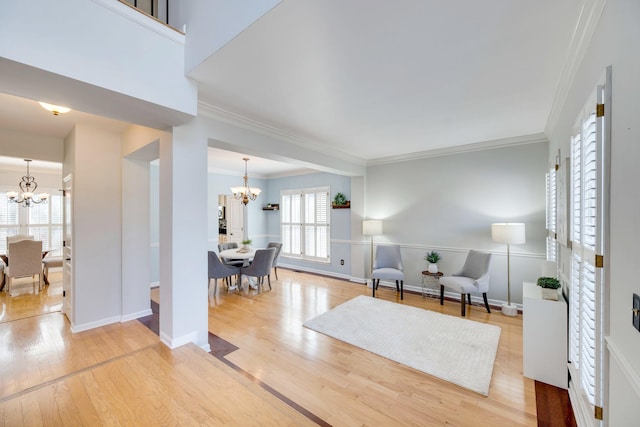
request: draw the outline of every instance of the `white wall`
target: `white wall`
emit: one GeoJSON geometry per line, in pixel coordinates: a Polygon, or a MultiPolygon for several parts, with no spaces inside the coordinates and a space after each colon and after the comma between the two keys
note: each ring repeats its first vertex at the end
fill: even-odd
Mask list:
{"type": "Polygon", "coordinates": [[[610,201],[610,254],[605,254],[605,263],[609,266],[610,282],[605,284],[610,293],[609,345],[611,353],[611,379],[608,385],[610,395],[606,399],[605,415],[611,426],[624,426],[637,425],[640,416],[640,333],[631,327],[632,293],[640,293],[640,283],[636,266],[638,255],[637,245],[640,240],[640,228],[638,224],[640,201],[638,194],[638,160],[640,156],[640,133],[637,128],[640,123],[640,57],[637,53],[640,42],[640,3],[634,0],[608,0],[592,40],[569,88],[568,97],[555,126],[550,133],[550,158],[560,149],[564,158],[569,154],[569,139],[576,117],[608,65],[612,65],[612,105],[604,108],[611,108],[611,178],[610,201]]]}
{"type": "Polygon", "coordinates": [[[190,71],[240,33],[282,0],[244,0],[231,2],[220,0],[172,0],[169,6],[170,16],[169,14],[170,24],[181,30],[186,26],[187,47],[185,65],[186,72],[190,71]]]}
{"type": "Polygon", "coordinates": [[[0,91],[32,99],[37,99],[100,115],[161,128],[169,124],[183,123],[197,113],[197,85],[184,75],[184,36],[116,1],[102,0],[69,0],[62,2],[34,0],[26,2],[3,2],[0,17],[0,53],[0,68],[3,78],[0,82],[0,91]]]}
{"type": "Polygon", "coordinates": [[[526,224],[527,244],[511,246],[511,302],[521,303],[522,282],[539,278],[541,262],[545,257],[545,175],[547,168],[547,142],[539,142],[524,145],[424,158],[408,161],[375,165],[367,167],[366,186],[366,218],[383,220],[383,236],[375,236],[375,242],[401,244],[405,274],[405,284],[419,286],[422,280],[421,271],[426,269],[427,265],[423,258],[429,249],[441,252],[440,270],[448,275],[462,268],[469,248],[493,252],[489,298],[499,302],[507,300],[507,283],[506,246],[491,242],[490,227],[492,222],[522,222],[526,224]]]}
{"type": "Polygon", "coordinates": [[[121,145],[121,135],[100,129],[83,126],[76,126],[65,144],[65,154],[64,175],[73,171],[73,237],[72,241],[73,255],[73,286],[72,291],[73,305],[72,330],[78,331],[120,321],[122,290],[121,282],[122,220],[121,178],[122,174],[121,145]],[[74,160],[67,164],[67,159],[74,160]]]}

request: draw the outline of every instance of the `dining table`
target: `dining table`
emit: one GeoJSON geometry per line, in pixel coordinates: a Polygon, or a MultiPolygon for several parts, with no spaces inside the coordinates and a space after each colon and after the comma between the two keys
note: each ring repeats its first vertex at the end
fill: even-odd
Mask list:
{"type": "MultiPolygon", "coordinates": [[[[243,249],[245,248],[234,248],[225,250],[219,252],[220,259],[226,260],[224,259],[233,260],[243,260],[243,266],[248,266],[251,262],[255,256],[257,249],[253,248],[243,249]]],[[[251,277],[248,277],[249,286],[253,289],[257,289],[257,285],[253,281],[251,277]]],[[[241,288],[241,283],[236,283],[237,288],[241,288]]]]}

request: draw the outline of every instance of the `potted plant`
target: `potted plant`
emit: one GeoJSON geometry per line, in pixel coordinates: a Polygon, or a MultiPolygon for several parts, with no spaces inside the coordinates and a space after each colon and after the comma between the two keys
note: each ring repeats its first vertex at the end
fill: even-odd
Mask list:
{"type": "Polygon", "coordinates": [[[428,263],[429,261],[428,271],[433,274],[438,273],[438,266],[437,264],[441,258],[441,255],[436,251],[429,251],[424,258],[428,263]]]}
{"type": "Polygon", "coordinates": [[[561,286],[560,282],[556,278],[548,277],[539,277],[536,284],[542,288],[542,298],[550,300],[558,300],[558,293],[557,289],[561,286]]]}
{"type": "Polygon", "coordinates": [[[244,239],[246,240],[242,240],[243,250],[248,251],[250,250],[250,246],[252,242],[252,240],[250,239],[244,239]]]}
{"type": "Polygon", "coordinates": [[[350,201],[346,200],[346,198],[344,194],[340,192],[338,192],[334,197],[332,205],[333,208],[346,208],[350,207],[350,201]]]}

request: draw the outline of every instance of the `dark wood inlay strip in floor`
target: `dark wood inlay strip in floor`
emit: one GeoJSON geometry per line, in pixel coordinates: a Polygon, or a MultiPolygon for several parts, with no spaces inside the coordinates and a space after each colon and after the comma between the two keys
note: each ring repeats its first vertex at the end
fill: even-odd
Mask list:
{"type": "MultiPolygon", "coordinates": [[[[209,332],[208,335],[208,341],[211,348],[210,354],[244,376],[258,385],[266,391],[310,420],[320,426],[327,427],[331,427],[331,425],[313,413],[290,399],[267,384],[256,378],[253,375],[226,359],[226,356],[239,348],[231,343],[209,332]]],[[[151,300],[152,314],[138,319],[143,324],[157,335],[159,335],[159,304],[151,300]]]]}

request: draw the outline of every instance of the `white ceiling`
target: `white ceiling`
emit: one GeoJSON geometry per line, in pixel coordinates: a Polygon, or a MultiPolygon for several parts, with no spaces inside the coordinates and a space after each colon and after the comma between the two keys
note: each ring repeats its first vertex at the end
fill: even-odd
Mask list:
{"type": "Polygon", "coordinates": [[[200,101],[281,129],[323,147],[368,160],[441,148],[539,133],[544,130],[583,0],[538,0],[529,2],[505,0],[455,0],[447,2],[420,0],[377,1],[361,0],[284,0],[191,73],[199,82],[200,101]]]}
{"type": "MultiPolygon", "coordinates": [[[[505,0],[453,0],[446,2],[427,0],[370,1],[366,0],[285,0],[188,74],[198,81],[200,102],[275,128],[319,149],[366,161],[474,143],[541,133],[548,118],[576,23],[584,0],[537,0],[532,2],[505,0]]],[[[0,93],[0,128],[36,133],[63,138],[76,123],[89,122],[96,126],[124,129],[128,124],[76,111],[55,117],[33,101],[0,93]]],[[[240,174],[244,171],[243,154],[210,149],[210,169],[240,174]]],[[[250,156],[249,176],[266,177],[296,173],[297,167],[250,156]]]]}

